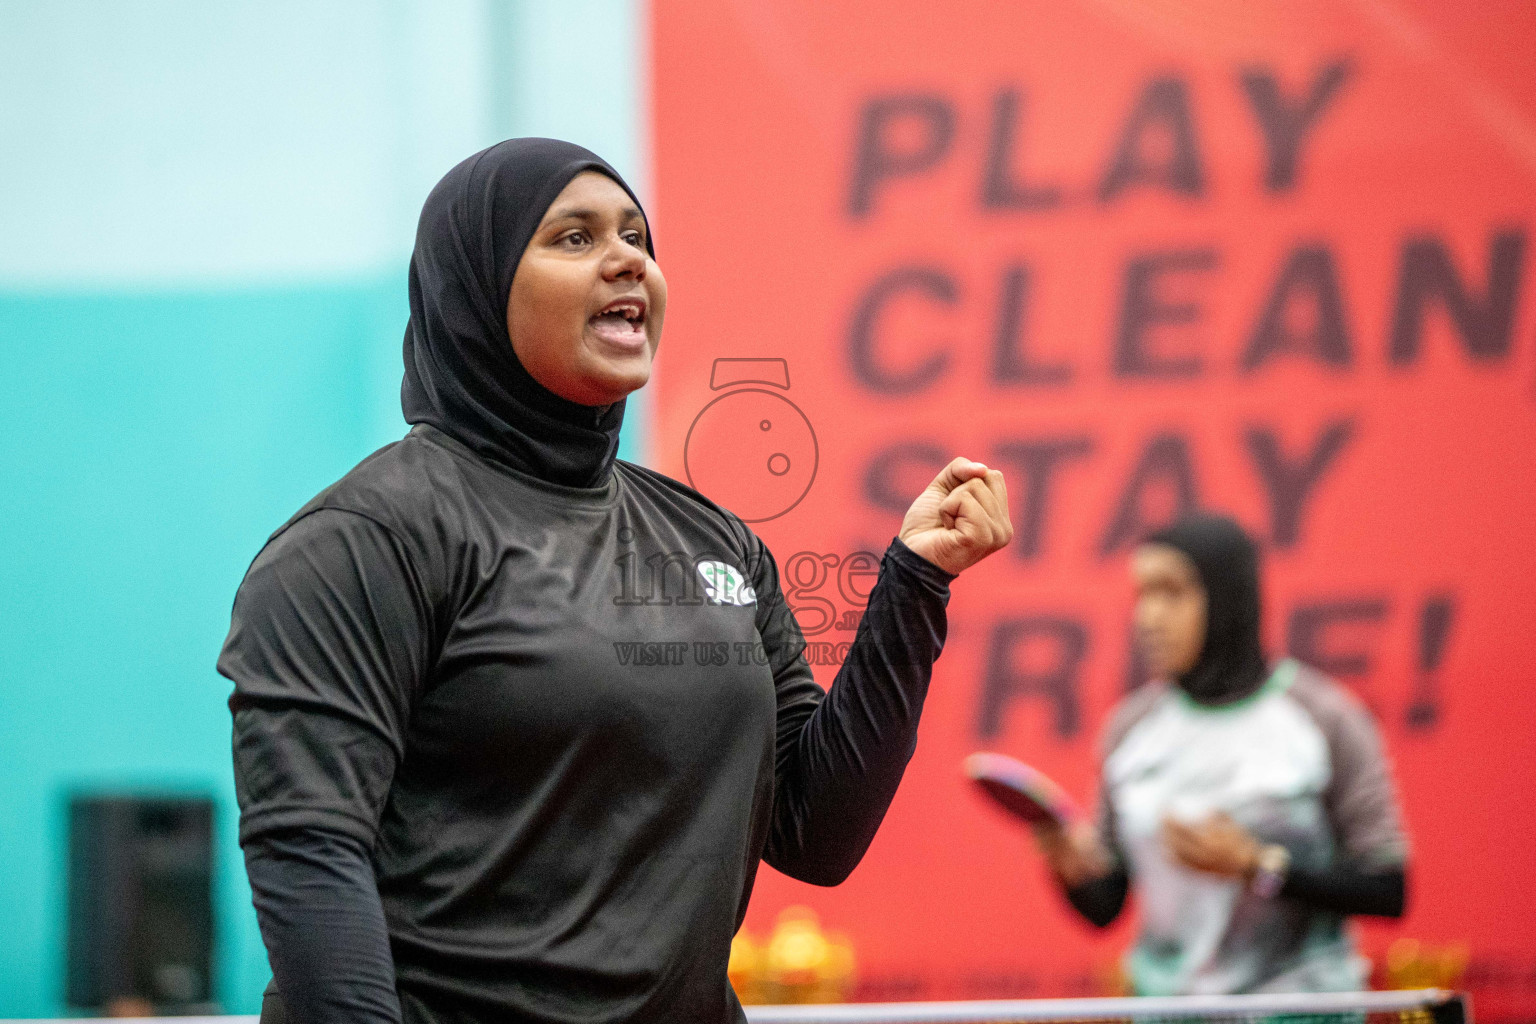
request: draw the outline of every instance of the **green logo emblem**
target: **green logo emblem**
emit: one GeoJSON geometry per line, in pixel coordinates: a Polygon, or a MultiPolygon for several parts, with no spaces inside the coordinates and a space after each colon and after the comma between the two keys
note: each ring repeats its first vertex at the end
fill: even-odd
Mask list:
{"type": "Polygon", "coordinates": [[[718,561],[705,561],[698,564],[697,569],[705,584],[707,598],[711,604],[744,606],[756,604],[756,594],[738,569],[726,563],[718,561]]]}

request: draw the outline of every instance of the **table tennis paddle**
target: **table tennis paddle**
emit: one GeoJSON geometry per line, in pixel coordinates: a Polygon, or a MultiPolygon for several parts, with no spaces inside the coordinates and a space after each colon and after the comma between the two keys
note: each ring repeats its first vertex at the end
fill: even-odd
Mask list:
{"type": "Polygon", "coordinates": [[[988,752],[977,752],[968,756],[964,763],[965,773],[982,792],[1010,813],[1031,825],[1050,822],[1065,828],[1082,816],[1078,806],[1058,784],[1036,769],[1012,757],[988,752]]]}

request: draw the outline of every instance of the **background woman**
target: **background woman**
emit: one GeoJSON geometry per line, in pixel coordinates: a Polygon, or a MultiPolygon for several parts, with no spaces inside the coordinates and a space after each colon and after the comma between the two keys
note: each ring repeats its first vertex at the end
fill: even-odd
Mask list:
{"type": "MultiPolygon", "coordinates": [[[[1011,536],[1001,474],[958,458],[917,498],[887,551],[852,651],[828,695],[814,682],[770,552],[738,518],[679,482],[615,458],[626,395],[647,382],[668,300],[646,217],[618,173],[590,152],[555,140],[517,139],[487,149],[451,170],[427,198],[412,259],[402,402],[410,434],[366,459],[274,533],[241,584],[219,669],[233,681],[234,755],[243,849],[276,987],[262,1018],[309,1022],[742,1020],[725,968],[760,857],[797,879],[835,885],[853,869],[872,839],[910,757],[932,664],[943,644],[949,581],[1011,536]]],[[[775,300],[771,281],[749,281],[750,303],[775,300]]],[[[758,228],[743,223],[739,244],[751,247],[758,228]]]]}
{"type": "Polygon", "coordinates": [[[1096,925],[1105,926],[1118,915],[1133,881],[1141,908],[1141,932],[1126,961],[1134,990],[1141,995],[1364,989],[1367,975],[1344,923],[1346,914],[1400,916],[1404,909],[1406,845],[1384,750],[1368,712],[1344,687],[1292,659],[1267,660],[1260,642],[1260,589],[1257,552],[1252,540],[1230,518],[1194,516],[1149,536],[1133,555],[1136,635],[1155,680],[1130,694],[1115,711],[1104,736],[1099,825],[1036,827],[1040,847],[1074,907],[1096,925]]]}

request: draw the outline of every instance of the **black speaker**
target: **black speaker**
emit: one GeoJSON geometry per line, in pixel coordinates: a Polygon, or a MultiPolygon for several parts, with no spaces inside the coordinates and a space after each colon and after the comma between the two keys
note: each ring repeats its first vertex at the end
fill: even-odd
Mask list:
{"type": "Polygon", "coordinates": [[[217,1012],[212,1002],[213,937],[212,846],[214,801],[206,796],[80,795],[70,798],[66,1001],[75,1008],[102,1009],[115,1002],[147,1003],[160,1013],[217,1012]]]}

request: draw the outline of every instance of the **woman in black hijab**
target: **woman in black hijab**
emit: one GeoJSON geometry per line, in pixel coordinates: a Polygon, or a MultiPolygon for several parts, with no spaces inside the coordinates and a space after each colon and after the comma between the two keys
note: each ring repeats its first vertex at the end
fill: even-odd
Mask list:
{"type": "Polygon", "coordinates": [[[304,1022],[741,1021],[725,968],[760,858],[800,880],[837,885],[870,843],[911,755],[932,665],[943,644],[949,581],[1010,538],[1001,474],[957,458],[917,499],[887,551],[854,645],[829,694],[814,682],[770,552],[740,519],[679,482],[615,458],[626,394],[645,383],[663,323],[667,293],[644,212],[618,173],[590,152],[556,140],[516,139],[491,147],[451,170],[425,202],[412,261],[402,404],[412,429],[316,497],[270,538],[242,581],[218,669],[231,679],[240,838],[274,978],[262,1019],[304,1022]]]}
{"type": "Polygon", "coordinates": [[[1237,523],[1223,516],[1195,514],[1148,536],[1132,557],[1137,640],[1155,679],[1128,696],[1114,712],[1104,740],[1099,823],[1036,829],[1041,848],[1074,907],[1096,925],[1105,926],[1118,915],[1134,877],[1141,901],[1142,933],[1125,962],[1134,990],[1143,995],[1359,989],[1367,979],[1343,922],[1346,914],[1401,915],[1404,906],[1406,845],[1388,767],[1370,714],[1338,684],[1292,659],[1267,660],[1260,640],[1261,608],[1257,547],[1237,523]]]}
{"type": "MultiPolygon", "coordinates": [[[[1158,668],[1172,675],[1179,688],[1193,699],[1214,707],[1244,698],[1258,689],[1270,672],[1261,643],[1261,605],[1257,547],[1235,521],[1221,516],[1203,515],[1186,518],[1146,536],[1134,567],[1140,591],[1153,591],[1155,582],[1166,586],[1181,559],[1195,568],[1195,581],[1204,593],[1204,623],[1198,650],[1173,651],[1175,626],[1170,608],[1152,605],[1139,609],[1138,630],[1142,647],[1151,653],[1158,668]],[[1156,660],[1165,648],[1172,660],[1156,660]],[[1195,655],[1193,666],[1187,665],[1191,652],[1195,655]]],[[[1192,638],[1195,631],[1186,628],[1184,635],[1192,638]]]]}

